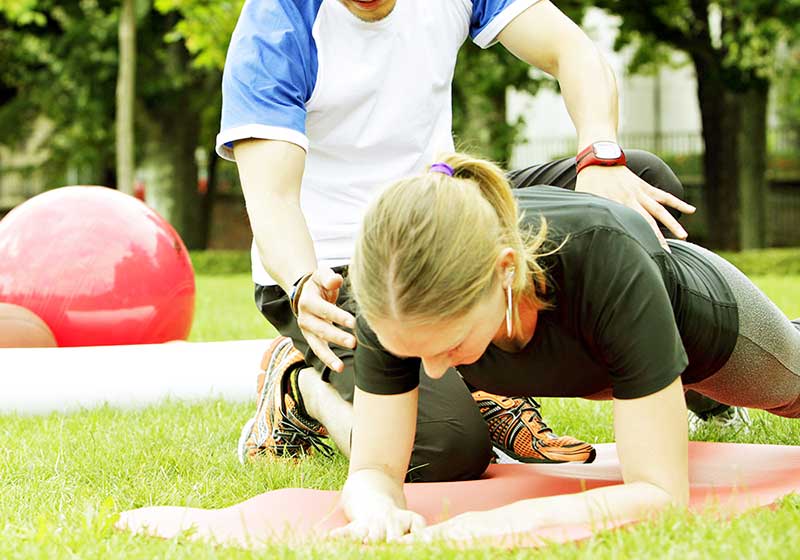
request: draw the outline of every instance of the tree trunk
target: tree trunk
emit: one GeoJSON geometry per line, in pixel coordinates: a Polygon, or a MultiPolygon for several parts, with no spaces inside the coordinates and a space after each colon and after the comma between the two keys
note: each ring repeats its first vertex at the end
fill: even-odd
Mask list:
{"type": "MultiPolygon", "coordinates": [[[[212,82],[192,78],[173,82],[170,87],[163,90],[149,104],[144,103],[139,113],[141,129],[145,134],[143,161],[141,167],[144,177],[148,203],[174,227],[190,250],[205,249],[207,245],[210,208],[206,207],[210,202],[206,195],[200,192],[198,182],[199,178],[196,151],[204,141],[201,137],[204,112],[207,108],[208,100],[214,98],[211,92],[219,89],[218,80],[213,81],[214,90],[207,89],[212,82]]],[[[163,61],[163,71],[169,76],[189,76],[190,56],[182,44],[170,43],[163,61]]],[[[170,14],[166,21],[168,28],[174,28],[176,15],[170,14]]]]}
{"type": "Polygon", "coordinates": [[[166,118],[162,115],[151,117],[148,129],[144,160],[141,166],[145,181],[148,204],[168,221],[177,231],[189,249],[204,249],[207,237],[207,222],[204,218],[204,213],[202,196],[198,191],[198,170],[195,154],[197,144],[199,121],[198,116],[187,112],[166,118]]]}
{"type": "Polygon", "coordinates": [[[707,211],[708,244],[715,249],[734,250],[763,247],[766,243],[766,168],[767,164],[766,141],[766,115],[769,83],[751,76],[741,76],[739,80],[723,79],[723,71],[718,62],[700,53],[694,53],[693,58],[696,72],[705,146],[704,155],[704,200],[707,211]],[[742,89],[742,84],[748,84],[748,89],[742,89]]]}
{"type": "Polygon", "coordinates": [[[119,56],[116,98],[117,105],[116,132],[117,188],[123,192],[133,195],[134,185],[134,141],[135,70],[136,66],[136,23],[135,0],[122,0],[119,21],[119,56]]]}
{"type": "Polygon", "coordinates": [[[767,246],[766,231],[766,200],[768,189],[766,178],[767,160],[767,105],[769,89],[767,83],[760,82],[754,87],[743,94],[741,125],[739,133],[739,173],[740,181],[739,192],[741,204],[740,225],[741,249],[750,249],[761,248],[767,246]]]}
{"type": "Polygon", "coordinates": [[[217,174],[219,158],[216,153],[215,149],[211,148],[208,153],[206,169],[207,175],[207,188],[202,200],[201,220],[205,225],[199,233],[200,248],[208,248],[210,242],[211,230],[213,223],[213,208],[216,200],[217,182],[217,174]]]}
{"type": "Polygon", "coordinates": [[[706,211],[707,234],[708,244],[715,249],[735,250],[739,248],[739,174],[738,153],[740,118],[739,97],[726,89],[722,80],[722,73],[716,61],[708,61],[701,55],[694,55],[694,60],[697,78],[698,94],[702,123],[702,133],[705,145],[703,158],[704,170],[704,186],[703,193],[706,211]]]}

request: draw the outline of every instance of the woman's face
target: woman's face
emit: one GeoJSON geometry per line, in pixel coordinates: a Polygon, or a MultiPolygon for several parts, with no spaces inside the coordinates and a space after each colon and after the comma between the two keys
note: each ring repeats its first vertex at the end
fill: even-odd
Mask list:
{"type": "Polygon", "coordinates": [[[401,321],[385,319],[374,321],[371,325],[382,345],[391,353],[400,357],[420,357],[427,376],[436,379],[441,378],[449,367],[474,363],[479,359],[498,332],[505,330],[505,298],[502,282],[497,281],[486,297],[462,317],[452,320],[437,322],[426,325],[409,325],[401,321]]]}

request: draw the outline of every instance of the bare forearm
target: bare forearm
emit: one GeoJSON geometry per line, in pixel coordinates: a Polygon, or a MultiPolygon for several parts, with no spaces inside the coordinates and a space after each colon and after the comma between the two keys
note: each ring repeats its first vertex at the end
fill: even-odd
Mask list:
{"type": "Polygon", "coordinates": [[[618,95],[615,77],[611,68],[591,41],[585,37],[583,47],[566,50],[559,60],[556,75],[560,85],[565,104],[577,131],[579,149],[599,140],[616,140],[618,123],[618,95]]]}
{"type": "Polygon", "coordinates": [[[535,529],[575,525],[591,525],[595,527],[601,527],[622,521],[633,521],[642,519],[665,508],[674,501],[666,491],[650,483],[637,482],[622,485],[599,488],[576,494],[557,496],[520,501],[498,509],[498,513],[510,520],[528,519],[535,529]]]}
{"type": "Polygon", "coordinates": [[[281,195],[275,195],[255,209],[248,201],[248,212],[261,261],[267,273],[287,291],[296,280],[317,267],[314,249],[310,234],[298,202],[281,195]]]}
{"type": "Polygon", "coordinates": [[[300,187],[305,161],[305,153],[299,146],[285,142],[261,140],[238,141],[234,148],[251,226],[262,263],[269,274],[286,290],[301,276],[316,269],[316,257],[308,227],[300,207],[300,187]]]}
{"type": "Polygon", "coordinates": [[[634,399],[614,399],[614,421],[620,465],[625,484],[599,488],[577,494],[544,498],[518,502],[507,507],[518,514],[524,511],[536,518],[537,527],[593,523],[597,524],[607,521],[631,521],[641,519],[672,504],[685,508],[689,499],[688,454],[683,389],[680,376],[667,387],[653,394],[634,399]],[[659,446],[652,446],[651,441],[659,441],[659,446]]]}
{"type": "Polygon", "coordinates": [[[613,72],[590,38],[573,22],[548,0],[541,0],[517,17],[497,37],[505,47],[519,58],[552,75],[559,81],[566,106],[577,131],[580,148],[598,140],[616,140],[618,120],[618,95],[613,72]]]}
{"type": "Polygon", "coordinates": [[[375,508],[406,509],[403,486],[414,440],[418,403],[418,388],[399,395],[377,395],[366,392],[356,387],[354,394],[354,422],[352,438],[352,450],[349,476],[342,493],[342,503],[350,519],[366,519],[375,508]]]}
{"type": "MultiPolygon", "coordinates": [[[[588,527],[592,529],[610,528],[622,522],[639,520],[666,507],[672,500],[668,493],[652,483],[637,482],[621,485],[601,488],[577,494],[555,496],[521,501],[488,511],[464,513],[439,524],[425,528],[420,533],[407,537],[408,541],[415,540],[429,541],[441,538],[463,540],[467,538],[503,538],[519,536],[535,536],[539,530],[549,528],[588,527]]],[[[674,503],[682,503],[679,499],[674,503]]]]}

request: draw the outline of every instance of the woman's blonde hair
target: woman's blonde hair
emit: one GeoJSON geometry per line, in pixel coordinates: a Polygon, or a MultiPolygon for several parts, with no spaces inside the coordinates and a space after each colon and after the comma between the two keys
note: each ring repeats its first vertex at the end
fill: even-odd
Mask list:
{"type": "Polygon", "coordinates": [[[517,307],[522,293],[539,309],[544,308],[545,272],[538,261],[547,233],[547,225],[543,217],[538,232],[522,231],[516,201],[503,171],[493,163],[456,152],[440,159],[454,169],[453,176],[438,172],[430,172],[394,183],[373,202],[366,213],[349,271],[352,292],[361,313],[368,322],[385,318],[423,324],[455,318],[470,311],[497,282],[496,263],[501,250],[510,247],[515,251],[515,272],[512,285],[515,328],[518,321],[517,307]]]}

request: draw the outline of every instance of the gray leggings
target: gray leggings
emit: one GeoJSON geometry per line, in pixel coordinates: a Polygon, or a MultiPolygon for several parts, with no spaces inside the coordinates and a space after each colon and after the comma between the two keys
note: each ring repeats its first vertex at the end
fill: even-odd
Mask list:
{"type": "MultiPolygon", "coordinates": [[[[716,373],[703,381],[685,386],[724,404],[762,409],[777,415],[794,418],[800,418],[800,330],[780,311],[776,305],[741,272],[721,257],[696,245],[692,245],[693,249],[703,254],[720,272],[728,282],[739,307],[739,334],[733,351],[727,363],[716,373]]],[[[670,240],[670,243],[689,243],[670,240]]]]}

